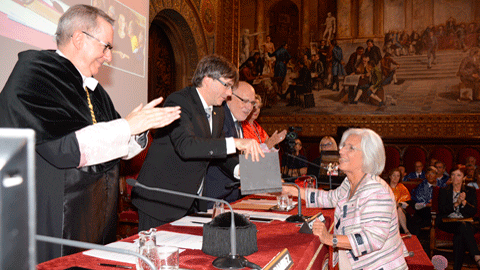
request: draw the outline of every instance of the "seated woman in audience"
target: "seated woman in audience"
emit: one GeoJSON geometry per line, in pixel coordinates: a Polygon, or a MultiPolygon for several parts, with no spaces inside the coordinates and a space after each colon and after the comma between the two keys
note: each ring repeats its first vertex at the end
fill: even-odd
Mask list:
{"type": "Polygon", "coordinates": [[[282,173],[283,177],[296,177],[304,175],[307,173],[307,164],[308,160],[305,156],[300,154],[302,147],[302,142],[297,138],[292,146],[288,146],[288,148],[282,157],[282,173]]]}
{"type": "Polygon", "coordinates": [[[400,169],[396,168],[391,170],[388,177],[388,181],[391,188],[394,194],[397,205],[397,209],[399,222],[405,234],[411,235],[407,227],[406,209],[408,206],[407,202],[411,200],[410,192],[408,190],[401,182],[400,184],[401,178],[401,174],[400,169]]]}
{"type": "MultiPolygon", "coordinates": [[[[327,191],[309,188],[301,190],[302,199],[306,199],[307,207],[317,207],[334,208],[334,231],[331,235],[323,222],[316,220],[313,225],[313,233],[319,236],[321,242],[333,247],[333,266],[339,265],[339,269],[407,269],[407,265],[404,257],[408,254],[399,232],[396,204],[392,190],[384,180],[379,177],[385,166],[385,152],[383,143],[379,135],[369,129],[349,129],[343,134],[340,144],[340,168],[347,176],[340,186],[334,190],[327,191]]],[[[297,196],[299,191],[294,187],[284,185],[283,190],[293,196],[297,196]]]]}
{"type": "Polygon", "coordinates": [[[337,143],[336,142],[334,138],[330,136],[324,136],[321,140],[319,144],[319,156],[308,166],[307,175],[314,175],[316,178],[319,175],[322,158],[322,152],[327,151],[338,151],[337,143]],[[312,164],[317,164],[317,166],[316,166],[312,164]]]}
{"type": "Polygon", "coordinates": [[[260,126],[256,120],[260,113],[261,109],[263,105],[261,97],[258,93],[255,97],[256,105],[254,106],[252,111],[245,121],[242,122],[243,134],[244,138],[253,139],[257,140],[259,144],[265,143],[269,150],[277,144],[281,142],[285,138],[287,131],[285,130],[279,133],[275,131],[270,138],[264,129],[260,126]]]}
{"type": "Polygon", "coordinates": [[[436,219],[436,226],[442,230],[454,234],[453,242],[454,262],[454,270],[458,270],[462,269],[463,259],[466,250],[477,264],[480,269],[480,252],[474,238],[475,228],[471,222],[460,220],[466,218],[470,218],[475,215],[477,205],[475,189],[464,185],[465,177],[465,168],[454,168],[450,175],[452,180],[452,184],[440,190],[438,198],[438,213],[436,219]],[[446,218],[449,218],[447,222],[446,218]]]}
{"type": "Polygon", "coordinates": [[[467,184],[468,186],[473,187],[476,189],[480,189],[480,168],[477,167],[474,172],[474,181],[471,182],[467,184]]]}

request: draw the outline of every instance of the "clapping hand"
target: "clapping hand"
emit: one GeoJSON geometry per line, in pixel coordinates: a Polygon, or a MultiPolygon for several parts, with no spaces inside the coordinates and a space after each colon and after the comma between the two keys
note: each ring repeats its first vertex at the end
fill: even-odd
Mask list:
{"type": "Polygon", "coordinates": [[[154,129],[163,127],[168,125],[174,121],[180,118],[181,111],[179,106],[173,107],[155,107],[159,105],[163,100],[162,96],[152,101],[146,105],[141,104],[133,110],[130,114],[125,117],[130,127],[131,135],[135,135],[140,134],[150,129],[154,129]]]}

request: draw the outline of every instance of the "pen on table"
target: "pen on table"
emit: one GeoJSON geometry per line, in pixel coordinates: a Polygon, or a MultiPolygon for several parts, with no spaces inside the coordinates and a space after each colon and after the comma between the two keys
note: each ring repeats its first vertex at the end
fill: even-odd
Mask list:
{"type": "Polygon", "coordinates": [[[119,265],[110,264],[104,263],[98,263],[99,266],[113,267],[127,269],[132,269],[132,267],[131,266],[119,265]]]}

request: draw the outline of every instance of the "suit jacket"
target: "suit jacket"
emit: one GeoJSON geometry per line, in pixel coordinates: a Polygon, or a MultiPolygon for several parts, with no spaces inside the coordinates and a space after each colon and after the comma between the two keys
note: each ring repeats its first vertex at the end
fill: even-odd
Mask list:
{"type": "MultiPolygon", "coordinates": [[[[450,213],[454,212],[453,203],[453,189],[451,184],[446,187],[439,190],[438,201],[438,211],[436,221],[437,226],[443,230],[448,232],[455,233],[456,226],[452,224],[448,223],[443,223],[442,219],[447,217],[450,213]]],[[[473,217],[476,213],[477,201],[475,188],[464,186],[461,191],[466,193],[466,199],[467,203],[464,207],[460,207],[460,212],[464,218],[473,217]]]]}
{"type": "Polygon", "coordinates": [[[417,176],[416,172],[412,172],[408,174],[404,177],[403,181],[409,181],[415,179],[426,179],[425,173],[423,170],[420,175],[420,177],[417,177],[417,176]]]}
{"type": "MultiPolygon", "coordinates": [[[[215,161],[209,166],[205,180],[205,186],[204,195],[208,197],[224,199],[230,202],[237,200],[240,196],[240,192],[238,188],[225,187],[239,181],[233,177],[233,175],[230,170],[223,165],[223,162],[215,161]]],[[[225,114],[225,119],[223,127],[223,131],[226,137],[230,137],[239,138],[231,112],[225,102],[223,106],[225,114]]],[[[209,202],[207,207],[211,208],[214,204],[209,202]]],[[[235,155],[235,157],[231,157],[238,160],[238,155],[235,155]]]]}
{"type": "MultiPolygon", "coordinates": [[[[227,159],[226,144],[222,129],[224,120],[224,114],[223,107],[214,106],[212,114],[212,133],[209,126],[202,103],[195,87],[187,87],[179,91],[171,94],[165,101],[165,107],[172,106],[181,106],[181,118],[168,126],[157,130],[137,180],[144,185],[194,194],[198,192],[210,161],[216,159],[223,159],[225,167],[233,170],[236,160],[227,159]]],[[[170,222],[178,219],[185,215],[192,206],[194,199],[144,190],[140,188],[133,188],[132,193],[132,202],[139,210],[161,221],[170,222]]]]}

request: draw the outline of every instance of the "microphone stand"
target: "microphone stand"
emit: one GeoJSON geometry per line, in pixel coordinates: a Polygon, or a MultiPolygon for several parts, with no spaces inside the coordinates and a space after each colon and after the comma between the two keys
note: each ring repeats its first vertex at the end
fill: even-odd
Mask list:
{"type": "Polygon", "coordinates": [[[231,244],[231,248],[230,255],[216,258],[213,262],[212,265],[217,268],[222,269],[242,269],[246,267],[250,263],[247,259],[242,256],[238,256],[236,249],[236,230],[234,218],[234,212],[232,207],[227,201],[218,199],[185,193],[161,188],[157,188],[146,186],[133,179],[130,178],[125,181],[129,184],[134,187],[140,187],[147,190],[161,192],[175,195],[185,197],[216,202],[220,202],[226,204],[230,208],[231,214],[230,237],[231,244]]]}
{"type": "Polygon", "coordinates": [[[297,205],[298,207],[298,211],[297,215],[293,215],[289,216],[286,220],[288,222],[297,223],[301,223],[305,221],[305,217],[302,215],[301,210],[301,192],[300,188],[297,184],[293,183],[282,183],[282,185],[295,186],[298,190],[298,201],[297,205]]]}
{"type": "Polygon", "coordinates": [[[136,252],[128,250],[116,248],[109,247],[97,244],[90,243],[73,240],[58,238],[49,236],[39,235],[34,235],[37,241],[47,242],[56,244],[65,245],[82,248],[87,249],[95,249],[105,251],[113,252],[123,254],[132,255],[137,257],[141,259],[147,263],[151,269],[156,270],[157,269],[151,260],[150,260],[145,256],[136,252]]]}

